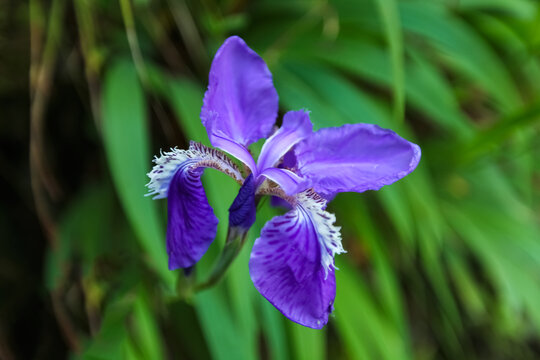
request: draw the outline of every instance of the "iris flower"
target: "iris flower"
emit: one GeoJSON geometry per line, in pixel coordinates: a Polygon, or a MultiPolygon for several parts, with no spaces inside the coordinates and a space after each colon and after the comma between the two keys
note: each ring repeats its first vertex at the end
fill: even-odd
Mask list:
{"type": "Polygon", "coordinates": [[[341,241],[340,228],[334,225],[335,216],[326,210],[327,202],[340,192],[361,192],[378,189],[402,178],[414,170],[420,159],[420,148],[389,130],[370,124],[358,123],[313,131],[308,112],[302,110],[286,112],[280,128],[275,130],[278,107],[278,95],[273,85],[272,76],[264,61],[238,37],[234,36],[227,39],[217,52],[213,60],[201,113],[201,118],[214,149],[192,141],[188,150],[172,149],[155,158],[148,188],[155,199],[168,198],[167,250],[169,258],[169,269],[190,268],[200,260],[216,236],[218,220],[208,202],[200,179],[205,168],[213,168],[230,176],[242,186],[229,211],[229,238],[246,233],[255,220],[256,201],[265,195],[279,197],[290,205],[289,211],[268,221],[253,245],[249,263],[249,272],[256,289],[284,315],[291,320],[307,327],[320,329],[326,324],[332,311],[336,292],[334,256],[344,252],[341,241]],[[267,138],[256,162],[247,147],[262,138],[267,138]],[[233,156],[245,165],[243,172],[225,153],[233,156]]]}

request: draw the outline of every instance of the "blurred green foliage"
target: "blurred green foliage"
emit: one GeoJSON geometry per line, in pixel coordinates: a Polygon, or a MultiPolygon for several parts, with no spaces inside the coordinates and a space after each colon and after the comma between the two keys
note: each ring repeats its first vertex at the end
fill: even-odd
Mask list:
{"type": "MultiPolygon", "coordinates": [[[[394,359],[531,359],[540,357],[540,106],[540,4],[533,0],[206,0],[30,1],[31,71],[31,148],[31,170],[37,213],[49,236],[41,287],[46,287],[70,358],[79,359],[394,359]],[[280,98],[281,111],[308,108],[316,128],[359,122],[374,123],[393,130],[422,146],[423,159],[414,174],[377,192],[339,195],[329,208],[337,217],[348,253],[337,257],[337,295],[334,315],[325,329],[318,332],[289,322],[253,288],[248,272],[249,251],[263,224],[277,212],[267,205],[261,210],[244,249],[219,285],[184,301],[175,292],[185,279],[181,272],[168,272],[165,248],[165,202],[142,197],[153,154],[170,147],[186,147],[188,139],[209,143],[198,117],[212,56],[227,35],[238,34],[269,63],[280,98]],[[79,131],[62,135],[51,128],[51,118],[58,114],[67,120],[55,124],[79,123],[79,131]],[[67,186],[61,201],[54,198],[48,176],[67,186]],[[76,92],[76,109],[66,108],[65,94],[76,92]]],[[[227,177],[209,170],[204,179],[210,202],[221,221],[216,240],[197,268],[197,277],[205,278],[223,245],[228,209],[239,187],[227,177]]]]}

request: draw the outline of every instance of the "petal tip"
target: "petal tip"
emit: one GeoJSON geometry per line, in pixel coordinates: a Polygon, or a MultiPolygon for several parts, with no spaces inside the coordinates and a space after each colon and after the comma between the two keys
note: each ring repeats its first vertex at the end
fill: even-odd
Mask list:
{"type": "Polygon", "coordinates": [[[168,268],[171,271],[177,270],[182,268],[183,267],[179,265],[171,255],[169,255],[168,268]]]}
{"type": "Polygon", "coordinates": [[[409,169],[410,169],[409,173],[415,170],[420,161],[422,153],[420,146],[416,144],[412,143],[410,143],[413,150],[413,156],[411,157],[411,161],[409,165],[409,169]]]}
{"type": "Polygon", "coordinates": [[[271,131],[277,117],[278,105],[278,96],[273,84],[272,75],[263,59],[238,36],[231,36],[225,40],[214,56],[210,70],[208,87],[203,100],[203,106],[201,110],[201,119],[208,133],[211,143],[216,147],[214,136],[218,134],[238,144],[246,146],[268,135],[271,131]]]}

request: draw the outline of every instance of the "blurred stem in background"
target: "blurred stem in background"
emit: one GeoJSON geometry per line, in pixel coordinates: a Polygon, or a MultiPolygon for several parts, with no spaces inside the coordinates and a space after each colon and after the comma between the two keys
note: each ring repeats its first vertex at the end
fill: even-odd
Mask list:
{"type": "Polygon", "coordinates": [[[99,83],[100,72],[103,65],[103,58],[100,50],[97,46],[96,31],[94,27],[95,20],[93,8],[95,6],[91,0],[76,0],[74,3],[74,9],[77,20],[77,27],[80,33],[80,47],[82,56],[84,59],[84,68],[92,114],[97,130],[101,133],[101,113],[100,108],[101,106],[99,96],[100,92],[99,83]]]}
{"type": "MultiPolygon", "coordinates": [[[[32,53],[30,68],[30,95],[31,99],[30,122],[30,159],[31,181],[37,213],[43,225],[50,243],[54,248],[56,239],[56,226],[52,217],[52,210],[49,205],[49,197],[56,201],[61,195],[60,187],[48,168],[43,138],[45,115],[52,85],[59,47],[61,43],[62,25],[66,3],[62,0],[54,0],[51,5],[49,16],[46,24],[36,24],[38,28],[42,26],[48,30],[38,29],[32,31],[31,45],[32,53]],[[41,55],[38,55],[38,49],[42,49],[41,55]]],[[[32,1],[30,4],[31,20],[43,18],[43,10],[37,1],[32,1]]]]}
{"type": "Polygon", "coordinates": [[[130,0],[119,0],[122,13],[122,17],[124,22],[126,34],[131,52],[132,58],[143,86],[148,87],[148,76],[144,60],[140,49],[137,35],[135,27],[135,22],[132,8],[130,0]]]}

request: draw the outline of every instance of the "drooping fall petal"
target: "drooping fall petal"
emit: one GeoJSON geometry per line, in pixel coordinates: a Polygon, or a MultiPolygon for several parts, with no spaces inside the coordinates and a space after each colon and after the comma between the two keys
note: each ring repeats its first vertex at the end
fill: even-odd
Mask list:
{"type": "Polygon", "coordinates": [[[214,239],[216,234],[218,221],[207,199],[201,182],[201,178],[204,168],[212,167],[229,175],[238,182],[242,182],[242,177],[238,169],[223,153],[196,143],[191,143],[189,150],[182,150],[174,149],[170,152],[166,152],[154,160],[156,165],[148,175],[152,179],[148,185],[150,191],[149,195],[155,195],[154,198],[168,198],[167,250],[169,257],[169,269],[186,268],[194,265],[204,254],[214,239]]]}
{"type": "Polygon", "coordinates": [[[202,168],[191,169],[187,166],[183,166],[177,171],[170,184],[168,199],[167,250],[169,257],[169,270],[193,266],[204,254],[216,236],[218,221],[207,199],[200,177],[203,172],[202,168]]]}
{"type": "Polygon", "coordinates": [[[298,194],[294,209],[281,216],[275,217],[266,224],[261,233],[261,237],[256,240],[252,250],[250,261],[250,275],[255,286],[261,294],[289,319],[302,325],[313,328],[320,329],[327,323],[329,315],[332,311],[336,292],[334,266],[334,254],[343,252],[339,228],[333,225],[336,216],[325,211],[326,201],[311,191],[298,194]]]}

